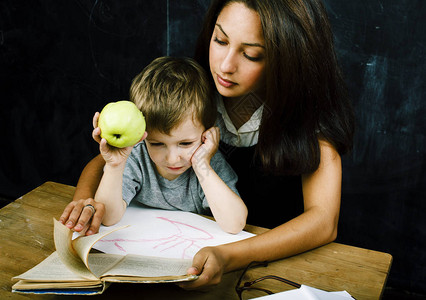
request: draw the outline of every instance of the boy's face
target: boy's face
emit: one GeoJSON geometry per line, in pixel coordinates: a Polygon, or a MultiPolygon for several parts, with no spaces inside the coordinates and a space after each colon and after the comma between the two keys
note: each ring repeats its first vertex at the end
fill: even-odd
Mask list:
{"type": "Polygon", "coordinates": [[[169,180],[174,180],[188,169],[191,167],[191,160],[193,153],[197,150],[201,143],[201,137],[205,129],[200,123],[194,124],[191,114],[179,124],[179,125],[172,129],[169,135],[156,131],[149,131],[148,136],[145,140],[150,157],[154,163],[159,174],[169,180]]]}

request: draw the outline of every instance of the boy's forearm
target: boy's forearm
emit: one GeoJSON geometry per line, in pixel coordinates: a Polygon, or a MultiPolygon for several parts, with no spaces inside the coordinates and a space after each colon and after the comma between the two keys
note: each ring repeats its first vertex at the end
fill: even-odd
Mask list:
{"type": "Polygon", "coordinates": [[[107,164],[105,167],[105,171],[103,175],[98,189],[95,196],[95,201],[103,203],[105,206],[105,215],[103,219],[103,224],[107,226],[112,225],[116,223],[120,220],[124,213],[127,206],[122,197],[122,175],[123,177],[124,166],[116,167],[109,167],[107,164]]]}
{"type": "Polygon", "coordinates": [[[238,233],[243,229],[246,223],[247,215],[247,209],[241,198],[226,185],[226,184],[209,165],[205,165],[201,168],[193,168],[196,174],[202,187],[210,208],[215,219],[223,230],[232,233],[238,233]]]}
{"type": "Polygon", "coordinates": [[[101,155],[98,155],[91,160],[85,167],[82,172],[78,181],[75,192],[73,197],[73,201],[76,201],[82,199],[94,198],[97,189],[101,180],[105,163],[105,162],[101,155]]]}

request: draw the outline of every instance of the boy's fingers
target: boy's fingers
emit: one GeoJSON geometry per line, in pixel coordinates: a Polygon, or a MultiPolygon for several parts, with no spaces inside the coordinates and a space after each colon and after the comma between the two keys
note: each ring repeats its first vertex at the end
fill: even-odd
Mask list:
{"type": "Polygon", "coordinates": [[[99,112],[96,112],[93,117],[92,122],[93,128],[97,128],[98,126],[98,124],[99,112]]]}
{"type": "Polygon", "coordinates": [[[99,143],[100,146],[99,146],[101,154],[103,155],[107,154],[109,149],[108,150],[107,141],[103,138],[102,138],[99,143]]]}
{"type": "Polygon", "coordinates": [[[100,143],[101,139],[100,134],[101,132],[99,127],[96,127],[92,132],[92,137],[96,142],[100,143]]]}

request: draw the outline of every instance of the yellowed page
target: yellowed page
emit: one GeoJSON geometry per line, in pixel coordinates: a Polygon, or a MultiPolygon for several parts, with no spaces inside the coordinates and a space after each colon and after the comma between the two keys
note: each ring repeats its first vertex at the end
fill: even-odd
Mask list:
{"type": "Polygon", "coordinates": [[[72,247],[83,262],[90,271],[90,267],[88,261],[88,255],[91,249],[95,243],[109,234],[116,231],[124,228],[129,226],[123,226],[115,228],[114,228],[109,231],[88,236],[80,236],[73,240],[72,243],[72,247]]]}
{"type": "Polygon", "coordinates": [[[72,245],[72,231],[54,218],[54,241],[57,253],[63,264],[73,272],[78,275],[85,278],[92,280],[96,280],[97,279],[95,275],[91,273],[85,264],[74,249],[72,245]]]}
{"type": "Polygon", "coordinates": [[[64,225],[55,219],[54,220],[54,236],[55,246],[59,256],[64,264],[72,271],[82,277],[93,280],[98,279],[91,271],[88,262],[88,255],[91,249],[96,242],[111,233],[120,229],[127,227],[127,226],[118,227],[106,232],[88,236],[80,236],[73,240],[72,239],[73,232],[64,225]]]}
{"type": "Polygon", "coordinates": [[[12,286],[12,290],[26,290],[57,289],[69,289],[67,288],[80,289],[95,288],[102,289],[104,284],[103,283],[88,281],[71,282],[51,283],[44,283],[21,280],[12,286]]]}
{"type": "Polygon", "coordinates": [[[154,257],[149,256],[127,255],[122,261],[105,273],[102,277],[109,276],[129,277],[154,278],[184,276],[187,274],[187,270],[192,264],[192,260],[154,257]]]}
{"type": "Polygon", "coordinates": [[[111,254],[99,253],[89,253],[88,258],[88,263],[90,267],[90,269],[98,278],[102,275],[107,271],[113,267],[122,260],[124,256],[122,255],[111,254]]]}
{"type": "MultiPolygon", "coordinates": [[[[28,281],[39,282],[56,282],[73,281],[80,282],[88,280],[72,272],[69,268],[64,265],[59,257],[57,252],[53,252],[52,254],[40,263],[31,269],[20,275],[14,277],[13,279],[20,279],[28,281]]],[[[100,280],[95,280],[98,282],[100,280]]]]}

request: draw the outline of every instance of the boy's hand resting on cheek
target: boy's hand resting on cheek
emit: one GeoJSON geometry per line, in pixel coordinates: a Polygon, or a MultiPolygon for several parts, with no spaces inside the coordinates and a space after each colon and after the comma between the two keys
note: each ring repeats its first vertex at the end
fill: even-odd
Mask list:
{"type": "Polygon", "coordinates": [[[212,127],[203,133],[201,139],[201,145],[197,149],[192,156],[191,161],[193,167],[195,171],[200,170],[205,167],[210,165],[210,161],[217,151],[219,146],[220,132],[218,127],[212,127]]]}

